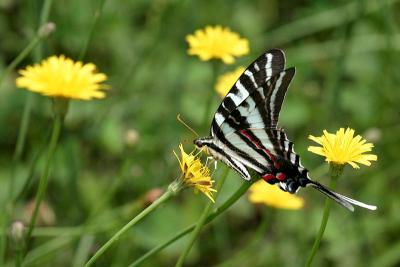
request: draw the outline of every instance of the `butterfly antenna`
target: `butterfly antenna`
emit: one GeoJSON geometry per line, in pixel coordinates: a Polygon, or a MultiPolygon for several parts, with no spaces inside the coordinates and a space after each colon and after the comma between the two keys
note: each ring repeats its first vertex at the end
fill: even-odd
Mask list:
{"type": "Polygon", "coordinates": [[[177,116],[177,120],[181,123],[197,137],[199,137],[198,133],[195,131],[182,120],[180,115],[178,112],[177,116]]]}

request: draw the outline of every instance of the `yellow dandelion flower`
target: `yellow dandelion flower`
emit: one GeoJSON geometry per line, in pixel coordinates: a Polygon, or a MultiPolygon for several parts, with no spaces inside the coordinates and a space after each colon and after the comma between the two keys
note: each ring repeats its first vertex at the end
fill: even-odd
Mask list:
{"type": "Polygon", "coordinates": [[[34,92],[42,94],[46,96],[73,99],[89,100],[95,98],[104,98],[105,94],[102,90],[109,88],[101,83],[108,78],[105,74],[96,72],[96,67],[93,63],[84,64],[81,62],[76,62],[62,55],[60,56],[52,56],[33,66],[28,66],[24,69],[18,72],[22,75],[16,79],[16,83],[17,87],[24,88],[34,92]]]}
{"type": "Polygon", "coordinates": [[[225,97],[231,88],[245,70],[245,68],[243,67],[239,67],[234,70],[234,71],[226,73],[220,76],[219,77],[215,86],[216,91],[222,98],[225,97]]]}
{"type": "Polygon", "coordinates": [[[267,205],[275,208],[295,210],[301,209],[304,205],[304,199],[295,195],[285,192],[278,188],[277,186],[269,184],[262,180],[259,180],[250,187],[249,192],[250,192],[249,196],[249,200],[253,203],[258,203],[267,205]]]}
{"type": "Polygon", "coordinates": [[[218,25],[214,27],[208,26],[204,29],[195,31],[195,33],[186,36],[186,39],[189,44],[188,55],[197,55],[201,60],[206,61],[213,59],[221,59],[226,64],[230,64],[234,63],[236,57],[248,54],[249,52],[249,43],[247,39],[241,38],[237,33],[233,32],[228,28],[224,28],[218,25]]]}
{"type": "Polygon", "coordinates": [[[197,191],[201,192],[205,195],[213,202],[215,201],[212,196],[212,192],[216,192],[216,190],[212,188],[214,182],[210,176],[210,172],[209,168],[201,163],[200,159],[196,157],[193,153],[187,154],[184,150],[181,143],[179,147],[181,152],[181,161],[175,152],[174,153],[178,160],[182,173],[182,179],[184,184],[189,187],[193,187],[197,191]]]}
{"type": "Polygon", "coordinates": [[[367,166],[371,165],[371,161],[377,161],[377,156],[373,154],[363,154],[366,152],[370,152],[373,147],[373,143],[366,143],[366,140],[359,135],[354,137],[354,130],[349,128],[345,129],[341,127],[334,135],[324,130],[322,136],[318,137],[310,135],[309,138],[322,146],[323,147],[311,146],[307,149],[314,153],[326,157],[326,162],[332,162],[339,165],[350,164],[354,168],[360,168],[356,163],[363,164],[367,166]]]}

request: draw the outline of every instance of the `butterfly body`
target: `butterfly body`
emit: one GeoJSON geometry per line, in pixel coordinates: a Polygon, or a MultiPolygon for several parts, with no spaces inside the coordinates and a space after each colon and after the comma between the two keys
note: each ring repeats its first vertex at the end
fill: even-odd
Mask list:
{"type": "Polygon", "coordinates": [[[295,68],[284,69],[285,63],[285,57],[283,51],[276,49],[272,49],[259,56],[243,73],[223,100],[216,112],[211,125],[209,137],[202,137],[193,141],[199,149],[205,149],[214,159],[222,161],[237,172],[246,180],[251,180],[250,169],[254,171],[267,182],[271,184],[277,184],[281,189],[290,193],[296,193],[300,187],[310,186],[330,197],[350,210],[354,210],[352,204],[369,209],[377,208],[341,195],[330,190],[319,183],[311,180],[307,169],[302,166],[299,155],[295,153],[293,143],[287,137],[284,131],[277,126],[281,107],[288,87],[295,73],[295,68]]]}
{"type": "MultiPolygon", "coordinates": [[[[308,174],[308,170],[302,167],[298,167],[291,162],[284,158],[274,154],[274,152],[267,148],[262,143],[258,143],[256,140],[252,139],[251,129],[239,131],[242,136],[252,142],[256,148],[268,158],[270,164],[267,167],[261,164],[257,164],[253,163],[248,160],[238,157],[229,157],[226,151],[229,151],[229,148],[217,139],[210,137],[200,138],[194,141],[198,148],[206,146],[209,154],[215,159],[224,161],[229,166],[236,170],[245,180],[250,180],[250,175],[247,168],[254,170],[262,179],[271,184],[278,184],[281,189],[290,193],[296,193],[300,187],[304,187],[309,183],[308,174]]],[[[234,150],[235,153],[241,154],[239,150],[234,150]]],[[[295,160],[299,160],[298,156],[295,160]]]]}

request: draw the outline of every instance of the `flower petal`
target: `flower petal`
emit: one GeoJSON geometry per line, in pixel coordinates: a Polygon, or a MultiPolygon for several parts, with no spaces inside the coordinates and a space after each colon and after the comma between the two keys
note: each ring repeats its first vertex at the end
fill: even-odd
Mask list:
{"type": "Polygon", "coordinates": [[[39,93],[46,96],[74,99],[88,100],[96,98],[105,98],[105,93],[101,90],[110,88],[100,83],[108,79],[105,74],[96,72],[96,66],[91,63],[84,64],[81,62],[75,62],[68,58],[62,55],[59,56],[52,56],[44,60],[39,64],[28,66],[24,69],[19,71],[21,76],[16,79],[16,83],[17,87],[24,88],[31,91],[39,93]]]}
{"type": "Polygon", "coordinates": [[[206,26],[205,29],[200,30],[196,30],[194,34],[186,36],[186,40],[189,44],[188,55],[197,55],[201,60],[206,61],[212,59],[220,59],[226,64],[230,64],[234,63],[236,57],[244,55],[249,53],[249,47],[248,40],[240,38],[239,34],[233,32],[228,28],[224,28],[219,25],[215,26],[206,26]]]}
{"type": "Polygon", "coordinates": [[[301,209],[304,205],[304,199],[295,195],[283,191],[276,186],[275,185],[271,185],[262,180],[255,182],[250,188],[249,191],[249,200],[254,203],[259,203],[267,205],[273,207],[283,209],[287,209],[294,210],[301,209]]]}
{"type": "Polygon", "coordinates": [[[345,129],[341,127],[334,135],[324,130],[322,136],[318,137],[310,135],[309,139],[321,145],[321,147],[311,146],[307,149],[311,152],[325,157],[327,162],[332,162],[336,164],[350,164],[354,168],[360,168],[356,162],[367,166],[371,165],[370,161],[376,161],[378,156],[371,154],[362,154],[371,151],[373,147],[373,143],[368,143],[359,135],[354,136],[355,132],[353,129],[349,128],[345,129]]]}

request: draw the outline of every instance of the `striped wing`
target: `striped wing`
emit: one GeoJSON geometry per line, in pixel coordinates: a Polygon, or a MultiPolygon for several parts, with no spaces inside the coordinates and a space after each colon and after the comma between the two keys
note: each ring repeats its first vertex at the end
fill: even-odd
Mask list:
{"type": "MultiPolygon", "coordinates": [[[[300,156],[295,151],[293,142],[289,140],[283,130],[275,129],[244,129],[232,134],[240,135],[242,137],[231,144],[250,155],[256,159],[266,167],[266,173],[268,169],[275,168],[279,169],[281,164],[285,164],[289,163],[300,172],[306,171],[300,161],[300,156]]],[[[228,140],[231,137],[227,136],[228,140]]]]}
{"type": "Polygon", "coordinates": [[[295,68],[291,68],[277,74],[260,87],[253,91],[251,95],[247,98],[234,110],[226,117],[223,124],[219,128],[222,133],[226,134],[236,130],[251,128],[268,128],[275,129],[277,125],[282,104],[288,87],[295,73],[295,68]]]}
{"type": "Polygon", "coordinates": [[[251,95],[256,89],[261,87],[264,85],[273,77],[284,70],[285,62],[285,57],[283,51],[276,49],[271,49],[260,56],[252,63],[248,67],[236,82],[218,108],[213,119],[211,126],[211,135],[213,136],[220,128],[227,117],[251,95]]]}
{"type": "MultiPolygon", "coordinates": [[[[294,68],[290,68],[275,75],[258,88],[257,88],[233,110],[224,117],[223,123],[219,126],[214,123],[212,133],[215,138],[224,145],[224,149],[227,155],[247,167],[249,167],[259,173],[265,173],[272,168],[276,153],[278,153],[278,146],[274,145],[275,137],[273,134],[276,130],[276,126],[284,97],[291,80],[295,73],[294,68]],[[263,136],[260,132],[264,132],[263,136]],[[258,138],[257,134],[261,135],[258,138]]],[[[244,176],[242,171],[240,172],[245,179],[249,179],[249,175],[244,176]]]]}

